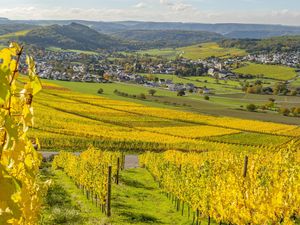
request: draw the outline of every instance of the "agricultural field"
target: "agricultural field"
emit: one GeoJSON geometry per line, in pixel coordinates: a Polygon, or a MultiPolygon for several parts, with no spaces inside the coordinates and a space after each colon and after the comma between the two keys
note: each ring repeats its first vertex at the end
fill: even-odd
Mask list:
{"type": "Polygon", "coordinates": [[[2,35],[0,35],[0,40],[7,40],[14,39],[21,36],[25,36],[30,30],[22,30],[24,31],[20,31],[6,34],[2,35]]]}
{"type": "Polygon", "coordinates": [[[217,57],[226,58],[236,56],[242,56],[247,54],[245,50],[238,49],[232,48],[224,48],[220,47],[217,43],[213,42],[209,43],[206,43],[184,47],[172,49],[171,48],[161,49],[154,49],[143,51],[139,51],[138,53],[142,54],[146,54],[152,56],[158,56],[165,57],[170,59],[174,59],[179,56],[182,57],[189,59],[195,60],[208,58],[213,56],[217,57]]]}
{"type": "MultiPolygon", "coordinates": [[[[45,197],[54,201],[59,201],[58,194],[64,194],[68,200],[61,202],[59,209],[48,203],[43,214],[43,224],[60,223],[64,208],[69,209],[62,220],[75,224],[88,224],[94,221],[126,225],[132,223],[141,225],[161,223],[170,224],[190,224],[194,221],[205,223],[209,220],[211,225],[215,225],[223,221],[234,221],[237,225],[250,221],[246,212],[251,209],[260,212],[264,211],[250,202],[258,201],[267,205],[272,199],[265,200],[263,196],[252,194],[241,207],[245,214],[238,217],[238,209],[227,206],[239,189],[257,189],[266,194],[271,183],[262,185],[265,176],[274,181],[279,179],[269,168],[279,170],[287,165],[296,170],[298,162],[294,160],[298,152],[279,154],[277,150],[291,145],[295,150],[300,147],[299,135],[300,130],[298,126],[239,119],[230,117],[217,117],[143,105],[142,104],[75,92],[60,86],[46,83],[43,90],[35,99],[35,125],[32,129],[31,135],[39,138],[43,150],[50,151],[65,150],[55,157],[51,170],[47,169],[55,181],[56,187],[45,197]],[[106,217],[107,176],[107,164],[112,164],[112,190],[111,203],[112,217],[106,217]],[[123,156],[127,154],[139,155],[140,168],[123,169],[123,156]],[[251,163],[255,163],[255,167],[249,167],[247,183],[239,182],[245,153],[247,154],[251,163]],[[207,176],[207,167],[211,171],[220,171],[207,176]],[[189,185],[185,184],[185,178],[191,179],[189,185]],[[219,200],[210,198],[214,195],[220,196],[219,200]],[[216,210],[205,210],[208,205],[216,210]],[[197,173],[201,173],[201,178],[195,179],[197,173]],[[71,152],[84,152],[78,156],[71,152]],[[191,196],[204,196],[198,193],[206,193],[203,198],[191,196]],[[259,172],[261,176],[257,178],[253,175],[259,172]],[[218,186],[214,186],[216,178],[219,182],[218,186]],[[116,163],[117,159],[121,159],[121,164],[116,163]],[[222,173],[223,180],[217,175],[222,173]],[[89,147],[90,143],[97,148],[89,147]],[[169,176],[162,176],[165,172],[169,176]]],[[[266,217],[261,213],[255,217],[257,221],[277,221],[277,216],[268,216],[283,207],[280,201],[274,209],[269,208],[266,217]]],[[[278,183],[295,186],[297,181],[285,181],[285,177],[291,176],[291,172],[286,171],[278,183]]],[[[284,185],[275,190],[271,189],[272,196],[284,195],[284,185]]],[[[297,198],[293,198],[290,203],[294,211],[297,198]]],[[[290,217],[289,210],[283,215],[286,220],[290,217]]],[[[246,198],[242,195],[238,195],[239,202],[246,198]]]]}
{"type": "Polygon", "coordinates": [[[143,55],[158,56],[165,57],[170,59],[174,59],[182,54],[182,51],[178,50],[175,48],[166,48],[164,49],[154,49],[139,51],[138,53],[143,55]]]}
{"type": "Polygon", "coordinates": [[[285,66],[271,65],[248,63],[248,64],[242,67],[235,70],[234,71],[234,72],[242,74],[249,74],[257,76],[261,76],[261,74],[263,78],[268,78],[278,80],[284,80],[282,81],[290,80],[296,77],[297,73],[296,73],[295,69],[285,66]]]}
{"type": "Polygon", "coordinates": [[[208,58],[213,56],[222,58],[226,58],[236,56],[241,56],[246,55],[246,51],[244,50],[237,49],[231,48],[224,48],[220,47],[217,43],[203,43],[205,44],[196,45],[180,48],[177,49],[181,51],[182,51],[182,57],[190,59],[195,60],[208,58]]]}
{"type": "Polygon", "coordinates": [[[63,49],[56,47],[49,47],[46,49],[51,51],[58,52],[71,52],[80,53],[88,55],[95,55],[99,53],[92,51],[74,50],[76,49],[63,49]]]}
{"type": "Polygon", "coordinates": [[[275,224],[281,220],[285,223],[298,224],[292,216],[296,215],[299,208],[298,192],[300,177],[296,171],[299,170],[299,159],[294,147],[288,147],[275,152],[263,151],[254,153],[248,152],[241,154],[237,154],[231,151],[227,152],[222,150],[209,152],[201,154],[193,153],[186,153],[175,151],[167,151],[163,153],[159,153],[147,152],[140,157],[140,163],[148,169],[153,175],[167,196],[171,196],[176,199],[178,208],[190,207],[196,211],[197,220],[206,218],[208,225],[213,221],[219,223],[246,224],[250,223],[257,224],[275,224]],[[292,176],[295,179],[287,179],[292,176]],[[280,210],[282,214],[278,216],[280,210]],[[251,163],[248,167],[248,161],[251,163]]]}
{"type": "MultiPolygon", "coordinates": [[[[187,93],[184,97],[177,96],[177,92],[174,92],[159,88],[151,88],[133,84],[125,83],[111,83],[107,84],[68,82],[58,81],[46,81],[55,85],[59,85],[76,92],[98,96],[97,92],[99,88],[102,88],[105,92],[100,96],[112,99],[132,102],[142,104],[147,106],[171,109],[218,116],[231,116],[243,119],[247,119],[267,121],[279,123],[295,124],[300,125],[300,121],[296,120],[291,117],[284,117],[278,114],[268,113],[267,118],[265,113],[254,113],[241,110],[241,105],[244,109],[247,104],[254,103],[261,105],[268,103],[269,96],[245,94],[240,92],[238,86],[237,88],[238,83],[234,81],[228,81],[227,83],[220,81],[218,85],[213,78],[207,77],[188,77],[185,79],[170,75],[163,75],[157,74],[158,77],[166,79],[176,79],[176,81],[186,83],[194,83],[196,86],[212,88],[217,94],[210,96],[210,100],[208,101],[204,99],[203,95],[187,93]],[[147,97],[147,99],[143,100],[116,95],[113,91],[116,90],[133,95],[139,95],[143,92],[147,97]],[[147,94],[150,89],[154,89],[157,91],[153,97],[147,94]]],[[[300,107],[298,97],[290,96],[273,96],[280,105],[291,107],[300,107]]]]}
{"type": "MultiPolygon", "coordinates": [[[[229,148],[239,149],[239,147],[233,145],[234,142],[228,141],[227,137],[209,141],[207,137],[219,136],[242,133],[246,132],[252,134],[267,134],[269,140],[275,139],[280,141],[268,142],[264,146],[276,146],[287,142],[300,134],[297,126],[246,120],[227,117],[218,117],[175,110],[167,108],[159,108],[132,102],[116,100],[90,95],[73,92],[55,85],[50,85],[45,87],[43,91],[35,100],[35,125],[30,134],[39,138],[42,145],[45,150],[61,150],[63,149],[75,151],[79,149],[85,149],[90,144],[103,149],[124,149],[135,151],[142,150],[153,150],[180,149],[191,150],[216,149],[222,146],[229,148]],[[54,114],[56,119],[53,121],[54,114]]],[[[245,139],[245,142],[241,141],[241,145],[252,147],[245,139]]]]}

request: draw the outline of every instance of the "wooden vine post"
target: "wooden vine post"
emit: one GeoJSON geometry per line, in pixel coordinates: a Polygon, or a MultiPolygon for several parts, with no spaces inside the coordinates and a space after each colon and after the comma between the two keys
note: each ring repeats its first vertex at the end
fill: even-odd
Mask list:
{"type": "Polygon", "coordinates": [[[245,156],[244,161],[244,165],[243,176],[245,179],[247,175],[248,161],[248,156],[245,156]]]}
{"type": "Polygon", "coordinates": [[[117,161],[117,166],[116,179],[116,183],[118,186],[119,182],[119,178],[120,164],[120,159],[118,156],[117,161]]]}
{"type": "Polygon", "coordinates": [[[108,167],[108,179],[107,183],[108,181],[107,188],[107,194],[106,209],[106,213],[107,217],[110,217],[111,215],[111,187],[112,183],[111,185],[112,177],[112,167],[110,164],[108,167]]]}

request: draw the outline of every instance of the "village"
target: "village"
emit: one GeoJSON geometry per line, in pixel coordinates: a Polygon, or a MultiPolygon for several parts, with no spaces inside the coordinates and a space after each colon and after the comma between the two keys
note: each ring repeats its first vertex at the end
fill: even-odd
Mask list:
{"type": "Polygon", "coordinates": [[[254,54],[248,55],[242,58],[243,61],[248,61],[265,64],[274,64],[283,65],[295,68],[300,68],[300,52],[298,51],[295,51],[291,52],[284,52],[270,53],[258,54],[254,54]]]}
{"type": "Polygon", "coordinates": [[[300,52],[295,52],[291,54],[283,53],[248,55],[244,57],[239,57],[224,59],[213,57],[203,60],[191,60],[183,58],[172,60],[166,60],[157,64],[151,63],[141,63],[139,59],[134,58],[131,63],[116,63],[106,60],[107,56],[92,54],[84,54],[73,52],[62,52],[46,51],[46,54],[36,54],[37,72],[42,79],[58,80],[65,81],[102,83],[121,82],[131,83],[152,88],[163,88],[172,91],[178,91],[183,90],[191,92],[199,92],[199,88],[204,94],[208,94],[212,91],[204,87],[197,87],[192,83],[177,83],[171,79],[163,79],[153,76],[146,76],[153,74],[160,74],[173,75],[181,77],[191,76],[206,76],[211,77],[217,80],[228,80],[251,79],[255,76],[248,74],[236,74],[233,70],[244,63],[249,61],[264,64],[279,64],[299,68],[300,58],[300,52]]]}

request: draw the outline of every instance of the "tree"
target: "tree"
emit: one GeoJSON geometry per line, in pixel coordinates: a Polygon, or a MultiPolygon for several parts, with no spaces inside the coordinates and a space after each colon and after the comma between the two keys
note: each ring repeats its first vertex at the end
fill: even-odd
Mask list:
{"type": "Polygon", "coordinates": [[[273,89],[274,90],[274,94],[276,95],[278,94],[282,94],[286,95],[288,93],[288,89],[286,83],[281,82],[277,82],[279,83],[276,83],[273,89]]]}
{"type": "Polygon", "coordinates": [[[185,96],[185,91],[184,90],[180,90],[177,92],[177,96],[185,96]]]}
{"type": "Polygon", "coordinates": [[[257,107],[255,106],[257,105],[252,104],[248,104],[246,107],[248,111],[253,112],[255,111],[257,107]]]}
{"type": "Polygon", "coordinates": [[[287,108],[280,108],[279,112],[283,115],[285,116],[289,116],[290,112],[291,111],[287,108]]]}
{"type": "Polygon", "coordinates": [[[205,100],[209,100],[211,98],[207,95],[205,95],[204,98],[205,100]]]}
{"type": "Polygon", "coordinates": [[[272,98],[267,99],[271,102],[275,103],[276,99],[272,98]]]}
{"type": "Polygon", "coordinates": [[[99,94],[103,94],[104,90],[101,88],[99,88],[97,92],[99,94]]]}
{"type": "Polygon", "coordinates": [[[146,99],[146,95],[143,93],[142,92],[139,96],[140,99],[146,99]]]}
{"type": "Polygon", "coordinates": [[[262,85],[262,81],[260,80],[256,80],[255,83],[255,85],[262,85]]]}
{"type": "Polygon", "coordinates": [[[154,81],[156,77],[152,74],[148,74],[146,77],[147,80],[150,81],[154,81]]]}
{"type": "Polygon", "coordinates": [[[297,91],[295,90],[294,89],[291,93],[292,96],[296,96],[297,95],[297,91]]]}
{"type": "Polygon", "coordinates": [[[300,116],[300,107],[296,108],[295,107],[292,111],[293,115],[296,116],[300,116]]]}
{"type": "Polygon", "coordinates": [[[156,92],[156,90],[152,89],[151,88],[148,92],[151,96],[155,96],[154,95],[156,92]]]}

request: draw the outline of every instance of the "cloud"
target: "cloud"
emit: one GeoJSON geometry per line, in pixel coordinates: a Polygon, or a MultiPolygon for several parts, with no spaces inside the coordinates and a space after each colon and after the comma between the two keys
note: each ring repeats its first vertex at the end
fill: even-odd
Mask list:
{"type": "Polygon", "coordinates": [[[133,6],[135,8],[146,8],[147,6],[147,4],[143,2],[141,2],[133,6]]]}
{"type": "Polygon", "coordinates": [[[169,8],[169,10],[175,11],[177,12],[189,10],[196,10],[191,4],[187,4],[182,2],[183,1],[176,1],[164,0],[160,0],[160,4],[169,8]]]}
{"type": "Polygon", "coordinates": [[[193,5],[181,3],[176,3],[170,8],[175,11],[181,11],[192,10],[195,9],[191,6],[193,5]]]}
{"type": "Polygon", "coordinates": [[[171,6],[174,4],[169,0],[160,0],[160,4],[163,5],[171,6]]]}

